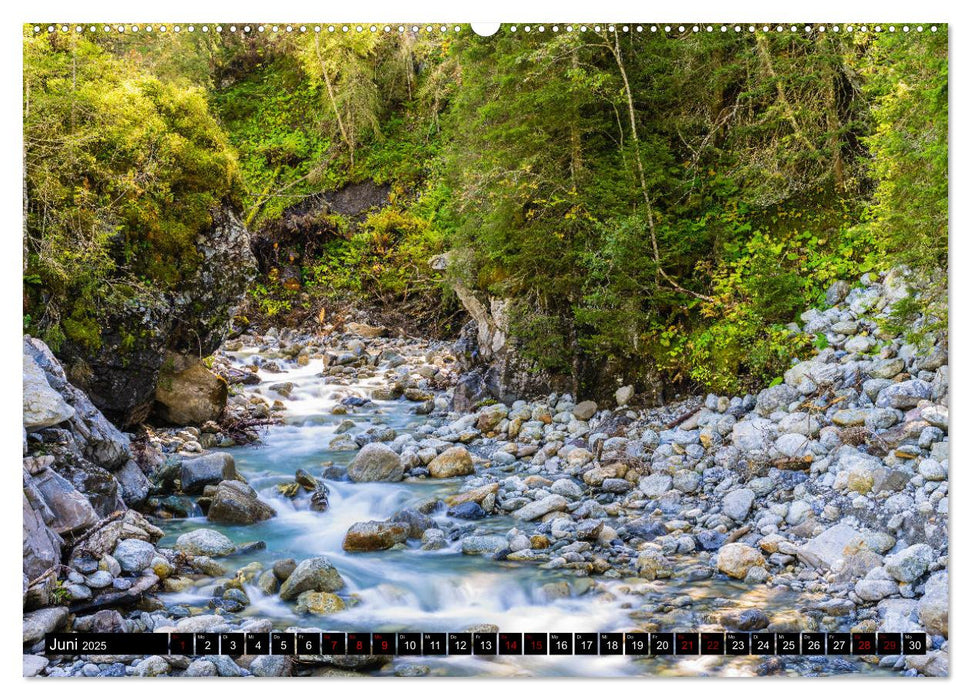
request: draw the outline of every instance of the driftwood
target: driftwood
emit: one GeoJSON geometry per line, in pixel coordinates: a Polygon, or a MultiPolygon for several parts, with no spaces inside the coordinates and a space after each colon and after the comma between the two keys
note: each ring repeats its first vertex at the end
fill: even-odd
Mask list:
{"type": "Polygon", "coordinates": [[[751,525],[745,525],[738,528],[728,535],[725,541],[725,544],[729,544],[736,541],[748,533],[751,529],[751,525]]]}
{"type": "Polygon", "coordinates": [[[700,410],[701,406],[700,403],[687,411],[677,416],[677,417],[663,425],[664,430],[671,429],[687,420],[700,410]]]}

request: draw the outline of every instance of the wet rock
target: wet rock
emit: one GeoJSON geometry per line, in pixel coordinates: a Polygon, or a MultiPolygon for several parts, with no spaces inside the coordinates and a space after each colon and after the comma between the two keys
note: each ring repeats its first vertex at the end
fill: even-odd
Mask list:
{"type": "Polygon", "coordinates": [[[406,541],[408,536],[408,527],[398,522],[369,521],[356,523],[350,527],[345,536],[342,546],[345,551],[356,552],[363,552],[389,549],[395,545],[406,541]]]}
{"type": "Polygon", "coordinates": [[[315,557],[301,561],[296,567],[293,572],[283,583],[280,590],[280,599],[285,600],[294,600],[302,593],[306,591],[336,592],[344,587],[344,581],[336,569],[326,557],[315,557]]]}
{"type": "Polygon", "coordinates": [[[767,628],[771,622],[768,617],[762,610],[755,608],[738,611],[732,611],[722,616],[721,623],[725,628],[747,631],[759,630],[767,628]]]}
{"type": "Polygon", "coordinates": [[[180,477],[182,492],[189,494],[201,493],[206,485],[218,485],[221,481],[230,480],[240,481],[241,479],[236,470],[234,458],[229,453],[221,452],[214,452],[199,457],[184,459],[181,466],[180,477]]]}
{"type": "Polygon", "coordinates": [[[348,476],[352,481],[361,482],[384,481],[402,481],[404,474],[404,468],[398,454],[385,445],[378,443],[370,443],[363,447],[348,467],[348,476]]]}
{"type": "Polygon", "coordinates": [[[501,536],[483,536],[471,536],[463,539],[461,545],[463,554],[470,555],[489,553],[496,553],[506,548],[507,542],[506,538],[501,536]]]}
{"type": "Polygon", "coordinates": [[[463,503],[472,502],[480,504],[489,496],[493,496],[498,493],[499,487],[498,482],[489,484],[456,494],[446,497],[445,502],[451,506],[457,506],[463,503]]]}
{"type": "Polygon", "coordinates": [[[213,522],[236,524],[251,524],[268,519],[276,515],[276,511],[267,504],[258,498],[256,491],[246,484],[239,481],[223,481],[217,486],[207,513],[207,519],[213,522]]]}
{"type": "Polygon", "coordinates": [[[739,543],[732,543],[723,546],[718,552],[717,561],[718,570],[736,579],[744,579],[751,568],[764,566],[765,561],[760,552],[751,546],[739,543]]]}
{"type": "Polygon", "coordinates": [[[212,529],[200,528],[179,536],[175,545],[175,549],[186,554],[196,556],[217,557],[230,556],[237,548],[230,539],[221,533],[212,529]]]}
{"type": "Polygon", "coordinates": [[[333,593],[318,591],[305,591],[298,596],[295,611],[302,614],[325,615],[329,615],[346,609],[346,605],[340,597],[333,593]]]}
{"type": "Polygon", "coordinates": [[[467,520],[478,520],[484,518],[488,515],[479,503],[468,501],[452,507],[447,510],[447,515],[455,518],[467,520]]]}
{"type": "Polygon", "coordinates": [[[448,449],[433,459],[428,465],[429,475],[435,478],[446,478],[470,475],[475,471],[471,456],[466,448],[457,446],[448,449]]]}

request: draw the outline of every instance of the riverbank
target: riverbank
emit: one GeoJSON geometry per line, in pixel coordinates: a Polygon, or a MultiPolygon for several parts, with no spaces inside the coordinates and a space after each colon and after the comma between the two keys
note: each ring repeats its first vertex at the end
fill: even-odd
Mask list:
{"type": "MultiPolygon", "coordinates": [[[[898,281],[865,276],[859,286],[833,285],[829,308],[803,313],[799,330],[826,339],[826,348],[789,368],[782,381],[752,397],[695,396],[656,408],[637,407],[638,397],[622,386],[610,407],[558,394],[527,402],[489,403],[463,414],[450,411],[459,368],[448,344],[384,336],[383,329],[360,324],[323,337],[286,332],[238,338],[218,352],[213,367],[232,383],[226,424],[156,432],[144,439],[137,467],[148,483],[139,505],[149,519],[129,510],[66,530],[74,543],[46,597],[25,585],[25,674],[52,675],[293,675],[370,674],[733,675],[875,673],[947,675],[948,440],[947,351],[942,344],[918,348],[882,332],[876,324],[902,292],[898,281]],[[372,657],[41,658],[34,654],[42,634],[53,629],[108,631],[428,630],[429,620],[447,630],[626,631],[721,629],[785,631],[928,631],[932,650],[924,657],[674,659],[419,659],[372,657]]],[[[39,454],[59,428],[45,427],[25,443],[25,491],[49,465],[39,454]]]]}

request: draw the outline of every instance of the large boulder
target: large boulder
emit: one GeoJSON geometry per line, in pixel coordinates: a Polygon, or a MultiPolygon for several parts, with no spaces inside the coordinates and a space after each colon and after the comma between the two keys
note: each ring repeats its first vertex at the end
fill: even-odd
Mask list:
{"type": "Polygon", "coordinates": [[[330,561],[324,557],[316,557],[302,560],[282,584],[280,590],[281,599],[287,601],[297,599],[300,594],[306,591],[336,592],[342,588],[345,584],[339,573],[330,561]]]}
{"type": "Polygon", "coordinates": [[[214,374],[199,361],[190,362],[186,367],[186,357],[170,353],[160,372],[156,394],[155,414],[163,421],[179,425],[200,425],[208,421],[219,420],[228,398],[228,384],[223,378],[214,374]]]}
{"type": "Polygon", "coordinates": [[[407,540],[409,532],[409,527],[406,523],[396,522],[369,521],[356,523],[347,531],[342,546],[345,551],[358,552],[385,550],[407,540]]]}
{"type": "Polygon", "coordinates": [[[45,468],[30,477],[30,481],[42,499],[51,517],[49,524],[54,531],[61,535],[67,535],[82,532],[98,522],[99,516],[88,499],[67,480],[49,468],[45,468]]]}
{"type": "Polygon", "coordinates": [[[434,458],[428,465],[429,475],[436,478],[446,478],[469,475],[474,473],[474,467],[471,456],[467,449],[459,445],[448,449],[434,458]]]}
{"type": "Polygon", "coordinates": [[[228,480],[220,483],[217,487],[208,510],[207,517],[210,521],[215,522],[234,524],[251,524],[268,519],[276,515],[275,510],[267,504],[258,498],[256,491],[248,485],[240,481],[228,480]]]}
{"type": "Polygon", "coordinates": [[[206,485],[216,485],[225,480],[241,481],[240,477],[236,470],[234,458],[227,452],[213,452],[194,458],[184,459],[181,466],[180,475],[181,488],[184,493],[189,494],[201,493],[206,485]]]}
{"type": "Polygon", "coordinates": [[[401,481],[404,474],[404,468],[399,455],[386,445],[379,443],[369,443],[362,448],[348,467],[347,472],[348,476],[352,481],[361,482],[384,481],[401,481]]]}
{"type": "Polygon", "coordinates": [[[73,408],[50,385],[44,373],[31,356],[24,352],[23,361],[23,428],[30,431],[59,424],[73,417],[75,412],[73,408]]]}

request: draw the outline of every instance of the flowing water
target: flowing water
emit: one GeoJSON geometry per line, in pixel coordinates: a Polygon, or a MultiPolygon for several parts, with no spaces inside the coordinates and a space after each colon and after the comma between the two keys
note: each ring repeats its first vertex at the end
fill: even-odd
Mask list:
{"type": "MultiPolygon", "coordinates": [[[[510,632],[619,632],[637,630],[651,617],[641,609],[661,606],[680,596],[690,596],[691,603],[678,612],[681,629],[719,629],[707,621],[706,614],[728,603],[770,611],[797,608],[803,603],[794,592],[709,579],[695,582],[670,580],[632,585],[625,581],[580,579],[572,571],[542,570],[534,563],[502,562],[479,556],[462,555],[458,541],[439,551],[423,551],[411,540],[405,549],[349,554],[340,547],[347,529],[355,522],[386,519],[396,511],[459,491],[462,479],[432,479],[391,483],[359,483],[323,480],[331,494],[326,512],[309,511],[306,497],[291,500],[280,495],[274,487],[291,480],[299,467],[318,478],[325,464],[347,465],[356,453],[328,451],[327,447],[342,419],[355,420],[354,433],[375,425],[390,426],[400,433],[413,431],[428,418],[413,414],[407,401],[374,401],[347,415],[332,415],[331,408],[347,395],[370,396],[370,390],[385,383],[380,376],[343,386],[323,383],[320,359],[301,367],[290,367],[282,373],[261,373],[261,390],[269,399],[278,398],[268,387],[281,381],[295,384],[286,404],[285,423],[267,428],[261,444],[231,449],[238,470],[277,512],[277,517],[251,526],[217,526],[200,517],[165,522],[164,546],[171,546],[181,533],[202,527],[217,529],[239,544],[261,539],[267,548],[224,560],[228,566],[241,566],[256,561],[268,567],[277,559],[327,556],[348,584],[340,594],[357,602],[345,610],[325,617],[296,614],[292,604],[261,592],[254,581],[245,588],[252,604],[241,614],[271,619],[276,630],[291,626],[343,631],[460,631],[473,625],[490,624],[510,632]],[[571,583],[573,596],[549,601],[540,586],[563,579],[571,583]]],[[[528,657],[453,657],[407,659],[430,667],[433,675],[547,675],[606,676],[645,675],[752,675],[760,660],[750,657],[680,657],[641,658],[620,656],[528,657]]],[[[877,669],[846,660],[802,657],[787,662],[785,674],[824,674],[877,669]]],[[[215,584],[204,584],[184,592],[165,595],[166,604],[205,608],[215,584]]],[[[494,516],[475,523],[477,533],[504,534],[518,523],[508,516],[494,516]]],[[[241,364],[253,359],[254,348],[232,354],[241,364]]],[[[450,521],[442,511],[433,515],[438,521],[450,521]]]]}

